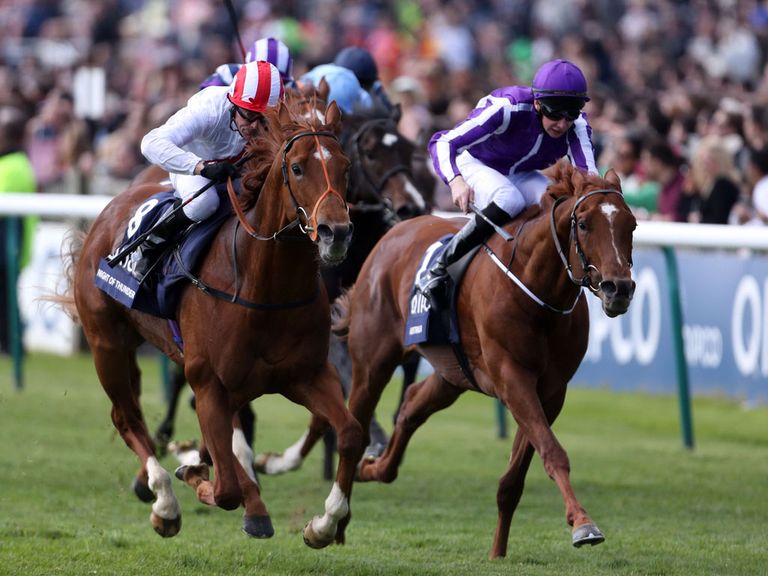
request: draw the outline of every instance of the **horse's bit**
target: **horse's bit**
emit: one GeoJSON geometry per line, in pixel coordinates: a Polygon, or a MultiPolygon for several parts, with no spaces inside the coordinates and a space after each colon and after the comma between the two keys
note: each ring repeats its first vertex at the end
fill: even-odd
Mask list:
{"type": "Polygon", "coordinates": [[[565,255],[556,230],[555,213],[557,206],[566,200],[569,196],[562,196],[556,199],[552,206],[550,217],[550,226],[554,242],[560,257],[570,280],[578,286],[587,288],[594,293],[599,293],[600,287],[593,287],[588,271],[592,270],[600,274],[599,270],[593,265],[589,263],[582,249],[576,229],[578,222],[576,215],[576,210],[583,201],[592,196],[599,194],[617,194],[623,197],[620,191],[613,189],[599,189],[591,191],[577,199],[572,209],[570,217],[570,238],[573,242],[583,270],[583,276],[580,278],[575,278],[572,268],[565,255]]]}
{"type": "Polygon", "coordinates": [[[287,155],[295,141],[303,137],[314,137],[319,153],[320,149],[319,137],[324,136],[338,140],[334,133],[326,131],[315,131],[311,130],[298,133],[291,137],[285,144],[282,151],[281,168],[284,184],[287,188],[298,217],[270,236],[263,236],[256,232],[247,220],[237,200],[230,180],[228,183],[227,188],[231,202],[239,221],[250,236],[258,240],[278,240],[280,235],[298,226],[302,233],[306,234],[313,242],[317,239],[317,224],[316,217],[320,204],[330,196],[336,196],[348,212],[349,208],[343,196],[332,187],[325,158],[322,152],[318,154],[326,181],[326,189],[316,202],[310,215],[298,202],[293,192],[288,175],[287,155]]]}

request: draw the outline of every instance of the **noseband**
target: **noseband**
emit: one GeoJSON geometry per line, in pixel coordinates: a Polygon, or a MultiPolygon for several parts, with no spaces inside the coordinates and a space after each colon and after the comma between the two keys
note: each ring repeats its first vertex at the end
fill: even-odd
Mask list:
{"type": "Polygon", "coordinates": [[[576,211],[581,203],[592,196],[599,194],[617,194],[623,197],[620,191],[613,189],[598,189],[587,193],[576,200],[572,209],[570,217],[570,230],[569,241],[573,241],[578,256],[583,270],[583,275],[580,279],[575,277],[571,265],[565,255],[556,230],[555,211],[559,204],[567,200],[568,196],[562,196],[556,199],[552,206],[550,217],[551,230],[554,242],[560,257],[570,280],[578,286],[587,288],[594,293],[599,292],[600,287],[594,287],[588,271],[593,270],[599,274],[599,270],[593,265],[589,263],[582,249],[576,229],[578,222],[576,211]]]}
{"type": "Polygon", "coordinates": [[[248,234],[256,240],[276,240],[285,232],[297,226],[305,234],[314,242],[317,238],[317,212],[321,204],[330,196],[336,196],[348,212],[349,208],[343,196],[332,187],[325,158],[322,152],[319,139],[320,136],[329,137],[338,140],[334,133],[326,131],[315,131],[311,130],[294,134],[285,144],[282,151],[281,168],[284,184],[287,188],[298,217],[287,225],[269,236],[264,236],[256,232],[247,220],[238,202],[230,179],[227,184],[227,190],[233,207],[240,223],[248,234]],[[309,216],[306,209],[300,205],[293,192],[288,175],[287,154],[297,139],[310,136],[314,137],[326,181],[326,189],[316,202],[309,216]]]}
{"type": "Polygon", "coordinates": [[[283,149],[282,158],[282,169],[283,181],[287,188],[299,218],[299,228],[314,242],[317,238],[317,213],[321,204],[330,196],[336,196],[348,212],[349,208],[344,198],[331,184],[325,157],[322,151],[319,137],[323,136],[338,140],[334,133],[326,131],[307,131],[296,134],[287,141],[283,149]],[[316,202],[309,217],[305,210],[296,199],[291,187],[290,180],[288,176],[287,155],[294,143],[301,137],[314,137],[318,153],[318,157],[321,163],[326,181],[326,189],[316,202]],[[303,215],[305,223],[301,222],[303,215]]]}

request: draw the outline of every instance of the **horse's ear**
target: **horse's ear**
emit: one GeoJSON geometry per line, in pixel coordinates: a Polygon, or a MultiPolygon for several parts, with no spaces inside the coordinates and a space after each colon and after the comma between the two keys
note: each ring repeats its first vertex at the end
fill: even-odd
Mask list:
{"type": "Polygon", "coordinates": [[[615,186],[617,190],[622,191],[620,178],[617,173],[612,167],[606,173],[604,177],[606,181],[615,186]]]}
{"type": "Polygon", "coordinates": [[[338,106],[334,99],[327,108],[325,114],[325,123],[327,127],[332,131],[336,133],[340,131],[341,127],[341,111],[338,106]]]}
{"type": "Polygon", "coordinates": [[[323,100],[327,102],[329,91],[330,93],[330,86],[324,76],[320,81],[316,91],[318,97],[323,100]]]}
{"type": "Polygon", "coordinates": [[[278,117],[281,125],[286,125],[291,122],[291,116],[290,111],[288,107],[284,101],[280,101],[278,108],[278,117]]]}
{"type": "Polygon", "coordinates": [[[583,189],[585,182],[585,174],[582,170],[578,169],[573,169],[572,174],[571,181],[573,185],[573,189],[577,194],[583,189]]]}

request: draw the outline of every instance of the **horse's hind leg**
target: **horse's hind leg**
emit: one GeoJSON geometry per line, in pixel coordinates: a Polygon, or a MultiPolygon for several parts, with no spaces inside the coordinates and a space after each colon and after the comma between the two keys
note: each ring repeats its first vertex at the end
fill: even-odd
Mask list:
{"type": "Polygon", "coordinates": [[[325,419],[313,414],[311,417],[308,429],[299,439],[281,453],[271,452],[259,453],[254,460],[254,466],[257,472],[269,475],[277,475],[298,469],[312,449],[323,436],[330,426],[325,419]]]}
{"type": "MultiPolygon", "coordinates": [[[[138,456],[142,466],[138,482],[142,482],[146,474],[146,485],[156,498],[153,504],[150,520],[156,532],[164,537],[174,536],[179,532],[181,524],[181,513],[179,504],[172,490],[170,475],[158,462],[154,452],[154,446],[146,426],[139,403],[140,385],[140,371],[136,362],[135,351],[119,346],[114,347],[90,343],[97,373],[102,386],[112,402],[112,422],[125,442],[138,456]]],[[[135,488],[138,496],[141,492],[135,488]]],[[[149,499],[147,494],[143,499],[149,499]]]]}
{"type": "Polygon", "coordinates": [[[405,401],[401,407],[393,434],[383,455],[379,458],[361,463],[358,473],[358,479],[362,481],[369,481],[374,480],[388,483],[395,480],[406,448],[410,439],[415,432],[432,414],[453,404],[463,391],[449,383],[435,372],[421,382],[410,386],[406,394],[405,401]]]}
{"type": "Polygon", "coordinates": [[[490,554],[491,559],[502,557],[506,556],[510,525],[515,510],[520,500],[523,491],[525,478],[534,453],[534,448],[528,441],[524,433],[519,428],[514,440],[508,469],[500,480],[497,493],[498,520],[492,548],[490,554]]]}
{"type": "Polygon", "coordinates": [[[314,548],[323,548],[335,540],[338,544],[344,542],[344,528],[349,519],[350,511],[349,505],[356,467],[363,450],[361,427],[345,406],[341,386],[329,362],[313,383],[297,383],[283,392],[287,398],[304,406],[320,419],[329,422],[336,433],[339,458],[335,483],[325,503],[325,513],[310,520],[304,530],[304,540],[307,545],[314,548]]]}

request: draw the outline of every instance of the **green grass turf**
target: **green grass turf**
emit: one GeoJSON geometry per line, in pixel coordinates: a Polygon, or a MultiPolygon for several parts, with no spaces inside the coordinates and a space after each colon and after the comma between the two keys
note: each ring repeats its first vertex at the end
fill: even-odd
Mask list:
{"type": "MultiPolygon", "coordinates": [[[[321,479],[321,450],[316,450],[297,473],[262,479],[263,494],[277,532],[270,541],[251,540],[240,531],[241,513],[203,507],[180,481],[172,480],[184,514],[180,535],[162,540],[149,526],[149,506],[138,501],[129,488],[138,462],[111,426],[109,401],[98,383],[89,357],[64,358],[33,354],[25,364],[25,389],[15,392],[8,357],[0,357],[0,574],[18,575],[294,575],[477,575],[754,575],[767,574],[768,408],[744,410],[732,401],[697,398],[692,406],[696,449],[683,449],[676,398],[573,388],[554,430],[570,455],[575,493],[608,539],[601,546],[573,549],[560,495],[535,456],[512,528],[507,559],[487,560],[495,525],[495,490],[509,455],[511,439],[497,439],[494,401],[475,393],[466,393],[453,407],[434,416],[414,437],[397,481],[390,485],[356,484],[346,545],[312,551],[302,543],[301,530],[306,521],[321,511],[331,484],[321,479]]],[[[258,399],[257,450],[281,450],[297,439],[309,421],[305,410],[276,395],[258,399]]],[[[158,361],[148,357],[141,359],[145,377],[144,408],[150,429],[159,422],[163,409],[158,361]]],[[[197,437],[197,423],[184,398],[177,421],[179,438],[197,437]]],[[[387,428],[400,390],[393,382],[378,409],[387,428]]],[[[177,464],[168,456],[161,461],[170,472],[177,464]]]]}

